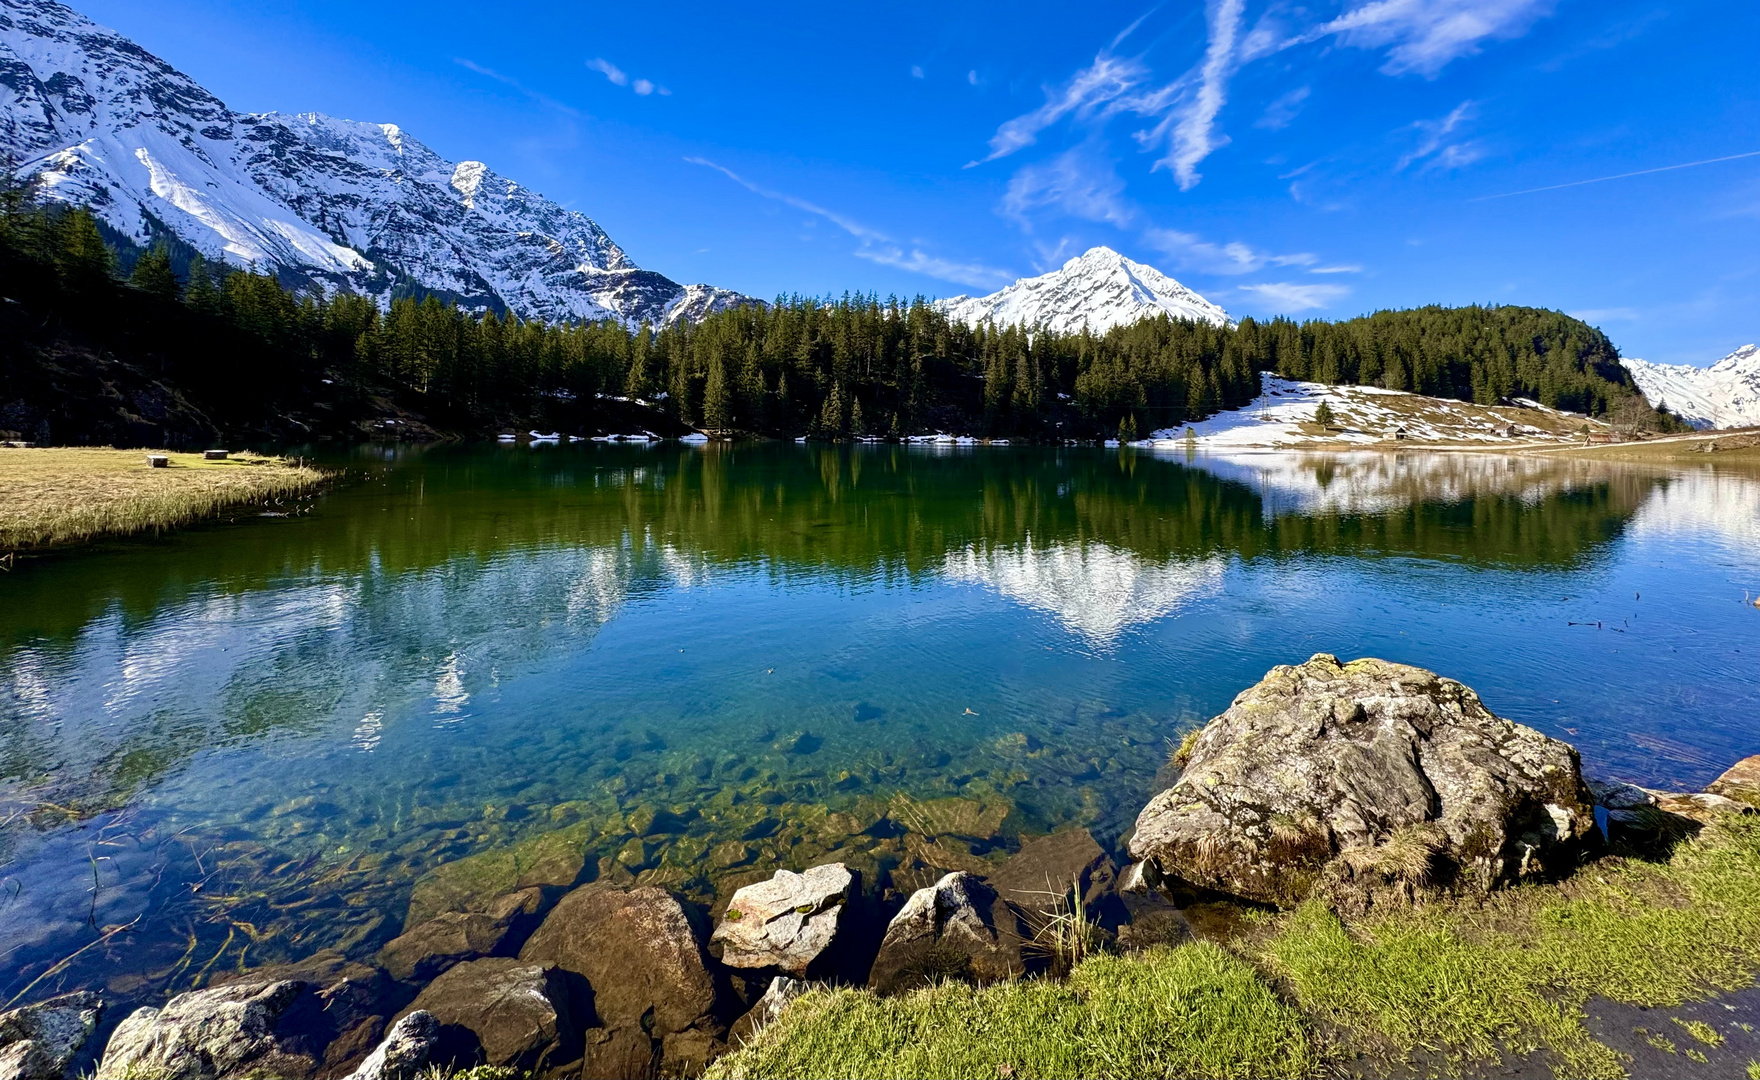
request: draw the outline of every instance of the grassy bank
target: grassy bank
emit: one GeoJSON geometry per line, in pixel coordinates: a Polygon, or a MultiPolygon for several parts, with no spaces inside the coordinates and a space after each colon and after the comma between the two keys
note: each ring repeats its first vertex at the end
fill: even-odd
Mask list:
{"type": "Polygon", "coordinates": [[[1749,986],[1760,967],[1760,819],[1730,817],[1683,843],[1664,862],[1607,857],[1560,883],[1520,887],[1482,900],[1450,900],[1346,922],[1318,903],[1274,917],[1228,944],[1198,943],[1084,961],[1067,982],[1033,981],[987,987],[942,986],[887,1000],[853,990],[817,991],[801,999],[747,1046],[715,1063],[709,1075],[724,1078],[819,1076],[922,1077],[1208,1077],[1481,1073],[1535,1054],[1561,1078],[1626,1076],[1625,1058],[1590,1035],[1583,1006],[1595,997],[1664,1010],[1656,1020],[1677,1035],[1678,1053],[1695,1062],[1725,1040],[1717,1029],[1666,1014],[1687,1000],[1749,986]]]}
{"type": "Polygon", "coordinates": [[[205,461],[201,454],[86,448],[0,448],[0,552],[33,549],[174,528],[239,506],[272,504],[310,493],[324,481],[324,473],[285,459],[245,454],[220,461],[205,461]],[[169,468],[149,468],[147,453],[167,453],[169,468]]]}
{"type": "Polygon", "coordinates": [[[1535,452],[1610,461],[1665,463],[1670,464],[1707,464],[1750,468],[1760,465],[1760,430],[1745,429],[1732,432],[1713,432],[1633,442],[1543,449],[1535,452]]]}

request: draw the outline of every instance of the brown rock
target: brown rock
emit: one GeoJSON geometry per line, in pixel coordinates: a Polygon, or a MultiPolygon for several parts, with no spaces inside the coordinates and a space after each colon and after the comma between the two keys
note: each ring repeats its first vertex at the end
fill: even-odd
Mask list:
{"type": "Polygon", "coordinates": [[[417,926],[389,942],[376,957],[391,976],[402,981],[426,982],[459,962],[481,957],[513,954],[538,921],[544,903],[543,889],[529,886],[491,902],[486,912],[446,912],[417,926]]]}
{"type": "Polygon", "coordinates": [[[555,968],[511,958],[488,958],[457,964],[432,981],[411,1005],[409,1012],[426,1011],[442,1026],[434,1059],[464,1066],[483,1064],[540,1072],[552,1066],[577,1059],[581,1053],[581,1038],[574,1026],[566,976],[555,968]]]}
{"type": "Polygon", "coordinates": [[[656,1039],[692,1028],[713,1029],[717,999],[699,935],[676,898],[659,888],[641,887],[623,891],[590,884],[567,895],[557,904],[520,952],[522,962],[553,965],[584,977],[593,991],[593,1009],[604,1027],[612,1029],[644,1029],[656,1039]]]}
{"type": "Polygon", "coordinates": [[[1094,903],[1114,886],[1118,874],[1111,859],[1085,828],[1072,827],[1024,843],[1019,851],[987,876],[987,882],[1006,900],[1025,911],[1045,913],[1059,910],[1074,890],[1085,905],[1094,903]]]}
{"type": "Polygon", "coordinates": [[[293,1001],[277,1024],[277,1040],[286,1050],[316,1059],[320,1073],[346,1072],[364,1057],[400,998],[383,969],[349,960],[334,950],[324,950],[296,963],[272,965],[221,975],[210,985],[218,987],[234,986],[265,987],[284,980],[303,983],[308,990],[293,1001]],[[361,1039],[361,1030],[371,1029],[371,1038],[361,1039]]]}
{"type": "Polygon", "coordinates": [[[581,878],[586,862],[586,844],[594,837],[594,828],[586,822],[544,833],[512,846],[487,851],[435,867],[416,882],[412,890],[405,927],[411,929],[445,912],[484,912],[508,893],[531,886],[559,889],[573,886],[581,878]]]}
{"type": "Polygon", "coordinates": [[[1015,914],[990,887],[971,874],[954,873],[913,894],[888,926],[870,974],[869,987],[880,993],[895,993],[949,978],[967,979],[981,984],[1021,975],[1025,968],[1022,950],[1024,935],[1015,914]]]}
{"type": "Polygon", "coordinates": [[[586,1042],[580,1076],[585,1080],[642,1080],[659,1075],[662,1043],[654,1041],[638,1027],[617,1029],[593,1028],[585,1033],[586,1042]]]}
{"type": "Polygon", "coordinates": [[[1760,807],[1760,755],[1754,755],[1743,759],[1724,772],[1705,789],[1707,793],[1721,796],[1760,807]]]}

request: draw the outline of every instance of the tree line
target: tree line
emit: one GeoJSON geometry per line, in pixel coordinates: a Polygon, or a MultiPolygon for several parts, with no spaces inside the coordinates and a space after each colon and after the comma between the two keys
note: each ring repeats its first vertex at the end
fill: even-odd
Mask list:
{"type": "Polygon", "coordinates": [[[213,263],[170,237],[143,250],[110,233],[87,210],[44,204],[17,186],[0,191],[0,285],[9,301],[7,351],[20,360],[58,334],[142,366],[198,403],[222,428],[238,417],[284,412],[344,418],[395,405],[461,434],[527,424],[605,429],[635,418],[652,426],[786,437],[892,437],[939,431],[1043,441],[1141,435],[1180,427],[1256,397],[1260,371],[1323,382],[1373,385],[1483,403],[1524,396],[1554,407],[1600,415],[1633,398],[1634,388],[1605,334],[1559,312],[1512,306],[1424,307],[1335,322],[1243,319],[1229,328],[1159,316],[1096,335],[953,323],[922,298],[781,296],[775,303],[715,313],[700,323],[630,329],[613,322],[543,323],[504,312],[464,310],[433,297],[399,297],[385,306],[358,294],[296,291],[270,274],[213,263]]]}

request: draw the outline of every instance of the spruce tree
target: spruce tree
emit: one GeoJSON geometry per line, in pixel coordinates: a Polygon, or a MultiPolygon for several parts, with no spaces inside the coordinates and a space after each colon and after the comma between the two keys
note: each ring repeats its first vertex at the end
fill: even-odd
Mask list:
{"type": "Polygon", "coordinates": [[[131,284],[141,291],[166,300],[176,300],[179,294],[179,283],[172,269],[168,247],[160,241],[138,259],[130,277],[131,284]]]}
{"type": "Polygon", "coordinates": [[[111,280],[115,256],[103,239],[94,216],[85,208],[75,208],[63,214],[60,224],[59,267],[66,282],[75,288],[88,289],[111,280]]]}

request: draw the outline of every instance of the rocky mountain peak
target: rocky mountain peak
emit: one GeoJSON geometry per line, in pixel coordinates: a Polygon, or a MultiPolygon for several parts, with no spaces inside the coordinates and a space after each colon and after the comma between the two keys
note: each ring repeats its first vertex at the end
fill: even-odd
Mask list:
{"type": "Polygon", "coordinates": [[[558,205],[477,161],[451,162],[394,124],[345,120],[314,112],[238,114],[192,80],[134,43],[53,0],[0,0],[0,150],[50,198],[91,207],[108,225],[141,245],[168,231],[210,257],[322,286],[363,292],[388,303],[393,288],[410,283],[473,308],[508,309],[523,317],[550,320],[613,319],[630,326],[663,323],[757,300],[713,286],[685,286],[638,266],[591,218],[558,205]]]}
{"type": "Polygon", "coordinates": [[[1231,321],[1223,309],[1153,267],[1129,259],[1109,247],[1097,246],[1067,261],[1060,269],[1037,277],[1024,278],[986,297],[959,296],[937,304],[951,318],[973,325],[988,322],[998,325],[1019,325],[1061,332],[1077,332],[1085,327],[1096,334],[1165,312],[1169,317],[1226,325],[1231,321]]]}

